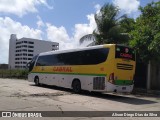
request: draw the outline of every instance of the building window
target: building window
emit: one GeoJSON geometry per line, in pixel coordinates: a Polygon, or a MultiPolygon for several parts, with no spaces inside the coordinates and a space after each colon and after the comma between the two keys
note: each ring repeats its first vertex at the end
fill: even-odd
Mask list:
{"type": "Polygon", "coordinates": [[[52,47],[56,47],[57,49],[58,45],[52,45],[52,47]]]}
{"type": "Polygon", "coordinates": [[[27,58],[23,58],[23,60],[27,60],[27,58]]]}
{"type": "Polygon", "coordinates": [[[15,66],[15,68],[19,68],[19,66],[15,66]]]}
{"type": "Polygon", "coordinates": [[[21,46],[26,48],[27,46],[28,45],[23,45],[21,46]]]}
{"type": "Polygon", "coordinates": [[[23,43],[21,42],[17,42],[16,45],[23,43]]]}
{"type": "Polygon", "coordinates": [[[33,50],[28,50],[28,52],[33,52],[33,50]]]}
{"type": "Polygon", "coordinates": [[[16,48],[21,48],[21,46],[16,46],[16,48]]]}
{"type": "Polygon", "coordinates": [[[28,46],[28,48],[34,48],[34,46],[28,46]]]}
{"type": "Polygon", "coordinates": [[[27,56],[27,54],[25,53],[23,53],[23,56],[27,56]]]}
{"type": "Polygon", "coordinates": [[[34,42],[29,42],[29,44],[34,44],[34,42]]]}
{"type": "Polygon", "coordinates": [[[23,49],[22,51],[27,52],[27,49],[23,49]]]}
{"type": "Polygon", "coordinates": [[[59,46],[57,45],[52,45],[52,50],[58,50],[59,48],[59,46]]]}
{"type": "Polygon", "coordinates": [[[16,52],[21,52],[21,50],[16,50],[16,52]]]}
{"type": "Polygon", "coordinates": [[[28,56],[33,56],[33,54],[28,54],[28,56]]]}

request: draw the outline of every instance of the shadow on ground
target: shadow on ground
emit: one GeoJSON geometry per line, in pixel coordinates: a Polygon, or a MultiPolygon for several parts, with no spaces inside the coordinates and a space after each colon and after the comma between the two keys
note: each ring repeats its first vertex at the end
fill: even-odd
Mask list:
{"type": "MultiPolygon", "coordinates": [[[[110,100],[114,101],[119,102],[130,104],[137,105],[152,104],[157,103],[156,101],[148,100],[144,99],[143,97],[139,98],[135,96],[135,97],[119,94],[109,94],[103,93],[93,92],[83,91],[80,93],[78,94],[80,95],[94,97],[102,99],[110,100]]],[[[76,94],[74,93],[73,93],[71,89],[61,88],[63,87],[52,86],[46,85],[36,86],[32,84],[30,84],[31,86],[40,87],[51,89],[57,90],[65,92],[69,92],[71,94],[76,94]]]]}

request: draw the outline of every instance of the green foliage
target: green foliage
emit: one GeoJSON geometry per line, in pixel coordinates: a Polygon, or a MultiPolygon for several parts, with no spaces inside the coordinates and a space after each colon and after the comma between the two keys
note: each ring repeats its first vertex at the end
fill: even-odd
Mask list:
{"type": "Polygon", "coordinates": [[[126,18],[120,21],[120,23],[122,28],[125,33],[128,33],[132,31],[133,29],[134,31],[135,20],[132,18],[126,18]]]}
{"type": "Polygon", "coordinates": [[[153,2],[144,7],[140,7],[139,9],[140,9],[142,14],[136,19],[136,23],[134,26],[134,30],[131,31],[130,34],[132,38],[131,42],[130,40],[130,45],[136,49],[137,51],[137,53],[141,61],[146,62],[147,62],[150,60],[156,60],[160,59],[160,2],[155,3],[153,2]]]}
{"type": "Polygon", "coordinates": [[[0,72],[0,77],[5,78],[25,78],[23,79],[27,78],[28,72],[28,70],[5,70],[1,69],[0,72]]]}
{"type": "Polygon", "coordinates": [[[130,24],[132,20],[126,17],[128,16],[124,15],[123,15],[119,17],[119,11],[118,7],[117,7],[112,4],[108,4],[110,3],[106,4],[100,9],[100,12],[95,14],[95,20],[97,25],[97,29],[92,33],[95,35],[96,39],[96,44],[114,43],[118,44],[123,43],[128,43],[129,38],[129,34],[128,36],[127,31],[131,29],[132,28],[128,28],[128,24],[130,24]]]}

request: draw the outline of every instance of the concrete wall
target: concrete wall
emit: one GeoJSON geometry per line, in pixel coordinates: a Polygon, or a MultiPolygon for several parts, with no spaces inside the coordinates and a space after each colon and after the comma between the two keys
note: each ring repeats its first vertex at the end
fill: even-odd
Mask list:
{"type": "Polygon", "coordinates": [[[160,90],[160,64],[157,63],[159,62],[153,62],[152,60],[151,65],[151,74],[150,78],[151,76],[150,81],[150,89],[153,90],[160,90]]]}
{"type": "Polygon", "coordinates": [[[0,64],[0,69],[4,69],[2,70],[7,69],[8,69],[8,64],[0,64]]]}

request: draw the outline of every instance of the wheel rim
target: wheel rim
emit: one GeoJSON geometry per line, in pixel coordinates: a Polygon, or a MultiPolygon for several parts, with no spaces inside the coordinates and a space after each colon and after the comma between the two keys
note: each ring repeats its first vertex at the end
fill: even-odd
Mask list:
{"type": "Polygon", "coordinates": [[[37,77],[35,80],[35,84],[38,85],[39,85],[39,79],[37,77]]]}

